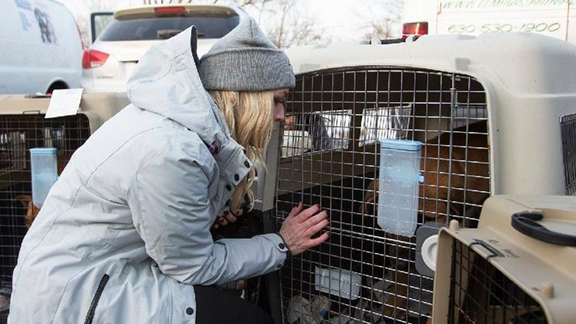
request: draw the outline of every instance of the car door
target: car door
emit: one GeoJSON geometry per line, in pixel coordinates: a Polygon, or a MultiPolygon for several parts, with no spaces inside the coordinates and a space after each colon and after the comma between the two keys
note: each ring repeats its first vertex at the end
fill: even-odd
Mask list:
{"type": "Polygon", "coordinates": [[[2,52],[0,59],[0,94],[25,93],[33,93],[40,90],[43,83],[35,74],[38,65],[36,53],[42,53],[36,49],[42,44],[40,36],[40,31],[35,19],[33,6],[27,2],[20,3],[9,1],[0,12],[0,48],[2,52]]]}
{"type": "Polygon", "coordinates": [[[113,12],[92,12],[90,18],[90,39],[91,43],[95,43],[94,42],[100,34],[108,25],[113,19],[113,12]]]}
{"type": "Polygon", "coordinates": [[[571,44],[576,44],[576,4],[572,4],[571,1],[568,5],[567,26],[567,30],[566,39],[567,41],[573,43],[571,44]]]}

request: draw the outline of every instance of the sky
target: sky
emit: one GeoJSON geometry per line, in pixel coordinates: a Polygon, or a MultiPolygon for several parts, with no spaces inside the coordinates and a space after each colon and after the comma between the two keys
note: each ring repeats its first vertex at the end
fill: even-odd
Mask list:
{"type": "MultiPolygon", "coordinates": [[[[304,0],[300,2],[298,10],[304,15],[310,17],[314,22],[315,31],[322,35],[325,40],[332,41],[338,41],[359,40],[363,39],[368,23],[367,19],[376,19],[387,16],[387,9],[380,4],[383,1],[373,0],[304,0]]],[[[74,14],[88,15],[87,4],[93,0],[58,0],[68,6],[74,14]]],[[[114,8],[132,5],[138,5],[142,4],[142,0],[119,0],[115,1],[99,0],[101,2],[113,4],[114,8]]],[[[392,1],[402,1],[400,0],[389,0],[392,1]]]]}
{"type": "Polygon", "coordinates": [[[361,29],[367,25],[366,21],[362,16],[362,9],[357,7],[367,7],[367,4],[375,1],[365,0],[360,1],[340,0],[312,0],[307,3],[313,16],[318,17],[318,22],[317,27],[321,32],[329,34],[331,38],[338,40],[352,40],[361,35],[361,29]]]}

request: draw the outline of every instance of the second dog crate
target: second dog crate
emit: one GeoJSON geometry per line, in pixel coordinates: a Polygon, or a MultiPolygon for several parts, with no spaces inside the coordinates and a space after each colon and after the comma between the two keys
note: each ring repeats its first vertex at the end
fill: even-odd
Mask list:
{"type": "MultiPolygon", "coordinates": [[[[286,118],[275,146],[268,149],[268,170],[277,174],[275,179],[268,174],[267,188],[276,187],[276,202],[270,216],[278,229],[293,206],[301,201],[306,205],[318,204],[330,214],[330,241],[291,259],[276,279],[281,291],[272,302],[277,320],[286,323],[422,323],[431,322],[435,245],[425,242],[443,225],[454,219],[463,227],[477,227],[483,202],[493,194],[574,195],[576,167],[575,147],[576,85],[568,80],[576,71],[576,49],[573,45],[538,35],[509,34],[478,37],[448,36],[423,37],[414,42],[391,45],[346,43],[297,49],[288,52],[297,74],[297,85],[287,101],[286,118]],[[414,172],[405,164],[399,163],[398,179],[419,179],[417,230],[413,235],[399,235],[384,231],[377,223],[385,210],[379,210],[379,195],[387,194],[380,180],[381,142],[387,139],[421,142],[420,167],[414,172]]],[[[263,201],[271,201],[269,190],[264,192],[263,201]]]]}
{"type": "Polygon", "coordinates": [[[37,212],[31,198],[30,157],[29,148],[48,147],[57,148],[58,174],[62,171],[75,150],[81,146],[102,124],[129,103],[125,94],[84,94],[77,115],[48,119],[44,118],[51,98],[37,98],[21,95],[10,95],[0,96],[0,292],[9,293],[11,288],[13,271],[17,261],[19,249],[33,213],[37,212]]]}
{"type": "Polygon", "coordinates": [[[560,196],[498,196],[488,200],[484,206],[478,229],[460,229],[458,223],[440,231],[438,249],[438,271],[435,277],[434,318],[435,323],[496,323],[500,324],[563,323],[573,323],[576,316],[574,301],[576,297],[576,278],[574,273],[576,248],[576,197],[560,196]]]}

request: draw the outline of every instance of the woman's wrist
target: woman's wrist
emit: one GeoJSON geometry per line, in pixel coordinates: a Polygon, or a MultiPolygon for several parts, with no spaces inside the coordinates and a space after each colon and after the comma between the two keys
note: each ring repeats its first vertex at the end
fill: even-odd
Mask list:
{"type": "Polygon", "coordinates": [[[277,234],[281,239],[286,247],[286,258],[288,259],[292,257],[292,253],[291,252],[290,247],[287,243],[285,239],[279,231],[277,234]]]}

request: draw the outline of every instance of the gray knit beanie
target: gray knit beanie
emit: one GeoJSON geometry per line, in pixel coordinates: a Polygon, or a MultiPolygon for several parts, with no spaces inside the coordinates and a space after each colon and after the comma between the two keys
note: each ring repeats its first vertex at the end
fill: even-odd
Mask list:
{"type": "Polygon", "coordinates": [[[228,34],[222,38],[201,58],[198,69],[205,90],[257,91],[270,90],[284,88],[293,88],[295,84],[295,78],[292,67],[286,54],[275,46],[263,33],[251,17],[241,18],[241,23],[228,34]]]}

